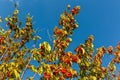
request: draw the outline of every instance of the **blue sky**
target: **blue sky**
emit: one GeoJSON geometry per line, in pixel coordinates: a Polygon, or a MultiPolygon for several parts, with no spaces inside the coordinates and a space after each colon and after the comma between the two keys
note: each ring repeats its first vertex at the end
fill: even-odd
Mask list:
{"type": "MultiPolygon", "coordinates": [[[[24,21],[26,14],[29,13],[33,16],[34,28],[35,29],[39,29],[43,30],[38,33],[42,38],[41,42],[45,40],[51,43],[47,34],[47,30],[49,30],[50,35],[52,36],[54,26],[58,25],[59,18],[61,13],[65,10],[67,5],[70,4],[72,8],[73,7],[80,4],[81,8],[80,12],[78,16],[76,16],[76,19],[79,24],[79,28],[75,30],[75,31],[72,38],[73,38],[73,41],[70,46],[67,50],[69,50],[74,51],[74,47],[75,49],[80,43],[84,43],[84,39],[85,41],[90,34],[94,35],[95,39],[94,44],[95,48],[98,48],[104,45],[105,47],[109,47],[107,46],[111,45],[115,47],[120,40],[120,30],[119,32],[120,26],[120,0],[0,0],[0,17],[1,15],[4,19],[7,15],[9,15],[13,12],[14,8],[13,3],[14,5],[14,1],[18,3],[19,3],[20,14],[19,14],[21,22],[22,21],[24,21]]],[[[105,56],[103,60],[103,62],[108,60],[109,62],[109,57],[107,56],[105,56]]],[[[118,69],[117,67],[117,71],[119,69],[120,71],[120,65],[118,69]]],[[[108,64],[107,61],[106,64],[108,64]]]]}

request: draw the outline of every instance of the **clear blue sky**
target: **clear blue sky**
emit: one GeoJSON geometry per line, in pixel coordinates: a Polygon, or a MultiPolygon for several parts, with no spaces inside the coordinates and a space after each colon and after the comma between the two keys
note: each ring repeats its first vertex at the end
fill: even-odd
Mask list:
{"type": "MultiPolygon", "coordinates": [[[[72,8],[73,7],[80,4],[81,8],[79,15],[76,18],[76,19],[79,24],[79,28],[75,30],[74,34],[73,35],[73,41],[70,46],[67,50],[69,50],[73,51],[75,47],[79,45],[80,43],[84,43],[84,39],[85,41],[90,34],[94,35],[95,39],[94,44],[95,48],[97,48],[103,46],[107,47],[110,45],[114,46],[115,47],[120,40],[120,0],[14,0],[17,1],[19,3],[20,15],[20,20],[24,21],[26,14],[29,13],[33,16],[34,28],[35,29],[43,29],[42,31],[38,33],[42,38],[41,42],[45,40],[51,43],[53,43],[49,41],[49,39],[47,34],[47,30],[49,30],[49,32],[52,36],[54,26],[58,25],[58,23],[60,15],[64,10],[68,4],[70,4],[72,8]]],[[[14,4],[13,0],[0,0],[0,16],[5,17],[13,12],[14,8],[13,4],[14,4]]],[[[109,60],[109,56],[105,56],[103,60],[103,62],[109,60]]],[[[119,69],[120,71],[120,65],[118,69],[117,67],[117,71],[119,69]]],[[[106,64],[108,64],[107,61],[106,64]]],[[[105,65],[104,63],[103,65],[105,65]]]]}

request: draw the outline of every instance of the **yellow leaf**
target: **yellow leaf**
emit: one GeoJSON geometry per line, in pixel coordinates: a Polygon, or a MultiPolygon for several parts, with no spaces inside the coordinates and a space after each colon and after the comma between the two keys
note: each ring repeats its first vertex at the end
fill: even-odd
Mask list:
{"type": "Polygon", "coordinates": [[[50,52],[51,48],[50,44],[47,42],[42,43],[44,44],[45,48],[48,52],[50,52]]]}
{"type": "Polygon", "coordinates": [[[84,78],[80,80],[88,80],[88,77],[82,77],[84,78]]]}
{"type": "Polygon", "coordinates": [[[29,80],[34,80],[33,77],[30,77],[29,80]]]}
{"type": "Polygon", "coordinates": [[[98,79],[94,76],[90,76],[90,80],[96,80],[98,79]]]}
{"type": "Polygon", "coordinates": [[[13,14],[16,15],[20,12],[18,11],[20,10],[16,9],[13,14]]]}
{"type": "Polygon", "coordinates": [[[9,80],[14,80],[14,78],[9,78],[9,80]]]}
{"type": "Polygon", "coordinates": [[[43,71],[43,67],[41,65],[38,69],[38,74],[41,75],[43,71]]]}
{"type": "Polygon", "coordinates": [[[51,47],[49,43],[45,41],[45,43],[44,41],[41,45],[40,43],[40,48],[41,46],[44,47],[45,54],[46,53],[50,53],[51,49],[51,47]]]}
{"type": "Polygon", "coordinates": [[[1,69],[5,66],[4,65],[0,65],[0,70],[3,70],[1,69]]]}
{"type": "Polygon", "coordinates": [[[116,80],[120,80],[120,75],[116,77],[116,80]]]}
{"type": "Polygon", "coordinates": [[[40,36],[36,36],[32,39],[34,40],[41,39],[41,37],[40,36]]]}
{"type": "Polygon", "coordinates": [[[7,21],[9,21],[9,18],[7,17],[4,19],[7,21]]]}
{"type": "Polygon", "coordinates": [[[15,66],[15,63],[13,62],[10,63],[12,64],[10,65],[15,66]]]}
{"type": "Polygon", "coordinates": [[[17,80],[20,78],[20,74],[17,72],[18,71],[14,69],[14,72],[16,79],[17,80]]]}
{"type": "Polygon", "coordinates": [[[35,69],[34,65],[31,65],[31,68],[33,72],[37,72],[36,67],[35,69]]]}

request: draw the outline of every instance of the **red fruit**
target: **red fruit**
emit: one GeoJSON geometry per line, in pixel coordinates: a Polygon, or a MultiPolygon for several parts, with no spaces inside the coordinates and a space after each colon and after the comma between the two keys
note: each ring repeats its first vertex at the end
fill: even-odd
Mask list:
{"type": "Polygon", "coordinates": [[[74,8],[73,10],[72,8],[71,13],[74,14],[75,12],[74,8]]]}
{"type": "Polygon", "coordinates": [[[62,34],[64,32],[62,30],[58,30],[57,29],[56,34],[62,34]]]}
{"type": "Polygon", "coordinates": [[[0,44],[4,44],[4,38],[6,37],[3,36],[1,37],[0,38],[0,44]]]}
{"type": "Polygon", "coordinates": [[[70,64],[70,60],[71,59],[67,58],[65,59],[64,60],[64,61],[66,64],[70,64]]]}
{"type": "Polygon", "coordinates": [[[7,76],[10,77],[11,75],[11,73],[9,71],[7,76]]]}
{"type": "Polygon", "coordinates": [[[57,34],[62,34],[63,33],[62,29],[60,29],[57,27],[54,28],[54,33],[57,34]]]}
{"type": "Polygon", "coordinates": [[[48,73],[44,72],[44,78],[47,78],[47,74],[48,73]]]}
{"type": "Polygon", "coordinates": [[[43,52],[39,52],[39,54],[43,55],[45,53],[43,52]]]}
{"type": "Polygon", "coordinates": [[[72,73],[71,72],[67,72],[66,77],[68,78],[72,77],[72,73]]]}
{"type": "Polygon", "coordinates": [[[40,49],[43,50],[44,50],[44,46],[40,46],[40,49]]]}
{"type": "Polygon", "coordinates": [[[51,78],[51,75],[46,73],[45,71],[44,74],[44,78],[49,79],[51,78]]]}
{"type": "Polygon", "coordinates": [[[77,56],[72,56],[72,62],[77,62],[77,56]]]}
{"type": "Polygon", "coordinates": [[[81,53],[84,54],[85,52],[84,48],[80,47],[79,46],[76,50],[76,51],[81,53]]]}
{"type": "Polygon", "coordinates": [[[51,75],[50,74],[47,75],[48,77],[49,80],[51,77],[51,75]]]}
{"type": "Polygon", "coordinates": [[[80,6],[77,6],[71,10],[71,12],[73,15],[77,15],[80,9],[80,6]]]}
{"type": "Polygon", "coordinates": [[[61,74],[65,74],[67,71],[67,69],[66,68],[62,68],[61,72],[63,73],[61,74]]]}

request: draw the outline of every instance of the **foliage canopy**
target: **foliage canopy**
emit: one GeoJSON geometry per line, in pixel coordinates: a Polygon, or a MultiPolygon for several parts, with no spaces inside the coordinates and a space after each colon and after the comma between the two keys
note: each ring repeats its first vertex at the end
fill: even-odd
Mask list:
{"type": "MultiPolygon", "coordinates": [[[[70,46],[69,45],[72,40],[70,37],[78,26],[78,24],[75,19],[75,16],[79,13],[80,7],[81,6],[77,6],[72,9],[70,9],[70,5],[68,5],[66,10],[61,14],[59,23],[59,27],[57,26],[54,27],[54,32],[53,37],[54,35],[54,42],[53,40],[54,45],[52,48],[49,43],[45,41],[42,44],[41,42],[38,49],[36,46],[36,41],[42,37],[38,36],[35,36],[33,33],[35,32],[33,28],[32,22],[32,18],[29,13],[26,17],[26,22],[25,27],[21,28],[22,21],[21,23],[18,18],[19,11],[17,5],[15,5],[15,9],[12,15],[5,18],[7,29],[8,30],[4,30],[1,26],[0,31],[0,80],[8,79],[9,80],[14,80],[14,79],[18,80],[22,80],[26,71],[28,69],[35,73],[34,75],[26,79],[31,80],[33,80],[37,73],[40,77],[41,75],[40,80],[64,80],[68,78],[70,79],[74,79],[75,78],[79,80],[104,80],[102,79],[112,80],[115,78],[118,80],[120,80],[120,71],[118,71],[118,76],[114,73],[116,69],[115,63],[120,63],[120,43],[116,46],[115,51],[112,46],[109,46],[107,50],[104,46],[103,46],[97,49],[95,56],[93,56],[94,50],[94,46],[93,42],[94,38],[91,34],[86,41],[85,42],[85,43],[79,45],[75,50],[76,54],[70,51],[66,52],[65,49],[70,46]],[[111,56],[112,54],[114,57],[110,62],[108,66],[109,67],[103,67],[102,64],[102,60],[103,56],[107,53],[111,56]],[[34,42],[34,46],[31,50],[27,47],[26,43],[29,43],[32,39],[34,42]],[[76,63],[79,67],[78,71],[74,70],[72,67],[73,63],[76,63]],[[36,60],[39,64],[39,66],[34,66],[34,64],[30,64],[31,60],[36,60]]],[[[1,17],[0,20],[1,24],[4,21],[1,17]]]]}

